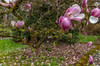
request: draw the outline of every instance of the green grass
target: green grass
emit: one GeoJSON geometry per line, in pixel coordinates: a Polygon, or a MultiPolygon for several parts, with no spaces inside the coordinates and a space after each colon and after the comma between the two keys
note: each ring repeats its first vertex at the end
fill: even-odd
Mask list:
{"type": "Polygon", "coordinates": [[[9,52],[10,51],[18,49],[16,48],[26,47],[26,45],[24,45],[17,43],[12,42],[10,39],[4,39],[0,40],[0,53],[7,51],[9,52]]]}
{"type": "Polygon", "coordinates": [[[95,36],[91,35],[93,36],[83,35],[80,34],[79,37],[80,38],[79,42],[86,42],[86,43],[90,41],[95,42],[98,37],[100,37],[100,36],[95,36]]]}

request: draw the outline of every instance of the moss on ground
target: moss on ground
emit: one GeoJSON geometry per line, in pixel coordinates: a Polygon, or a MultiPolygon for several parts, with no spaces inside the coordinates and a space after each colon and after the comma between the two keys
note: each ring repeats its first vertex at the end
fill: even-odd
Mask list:
{"type": "Polygon", "coordinates": [[[75,65],[76,66],[87,66],[88,61],[89,59],[89,55],[93,55],[91,54],[95,53],[96,50],[100,50],[100,45],[97,45],[96,47],[85,54],[75,65]]]}

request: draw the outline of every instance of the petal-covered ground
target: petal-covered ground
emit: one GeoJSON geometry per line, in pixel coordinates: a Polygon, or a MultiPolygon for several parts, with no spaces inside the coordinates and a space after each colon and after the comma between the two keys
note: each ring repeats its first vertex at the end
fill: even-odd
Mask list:
{"type": "Polygon", "coordinates": [[[65,66],[70,64],[74,64],[79,61],[84,54],[96,46],[91,45],[93,46],[89,46],[86,44],[81,44],[77,43],[74,45],[70,45],[60,44],[56,46],[54,46],[51,44],[42,45],[40,49],[36,50],[31,48],[31,47],[26,48],[22,48],[21,50],[21,48],[17,50],[12,51],[14,52],[9,52],[1,53],[0,56],[0,65],[6,65],[15,66],[13,65],[20,66],[25,65],[32,66],[30,65],[41,66],[45,66],[43,65],[47,66],[51,66],[49,65],[54,66],[65,66]]]}
{"type": "Polygon", "coordinates": [[[96,51],[93,55],[94,62],[92,63],[96,66],[100,66],[100,50],[96,50],[96,51]]]}

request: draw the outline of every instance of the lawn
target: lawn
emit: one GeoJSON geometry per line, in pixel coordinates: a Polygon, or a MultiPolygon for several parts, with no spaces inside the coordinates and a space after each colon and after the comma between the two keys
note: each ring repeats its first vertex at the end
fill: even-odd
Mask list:
{"type": "Polygon", "coordinates": [[[14,50],[16,50],[17,48],[28,47],[25,45],[20,45],[22,44],[12,42],[11,39],[1,39],[0,42],[0,53],[4,52],[8,52],[14,50]]]}
{"type": "Polygon", "coordinates": [[[90,36],[86,35],[81,35],[80,33],[79,37],[79,39],[80,37],[79,42],[83,42],[88,43],[90,41],[95,42],[98,37],[100,37],[100,36],[92,36],[94,35],[90,36]]]}

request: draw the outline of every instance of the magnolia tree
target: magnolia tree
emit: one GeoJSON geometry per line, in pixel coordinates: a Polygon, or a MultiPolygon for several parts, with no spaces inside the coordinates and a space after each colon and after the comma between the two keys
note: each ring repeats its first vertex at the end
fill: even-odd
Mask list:
{"type": "Polygon", "coordinates": [[[89,5],[86,3],[89,1],[85,0],[82,1],[78,0],[59,0],[33,0],[3,0],[0,2],[1,8],[0,14],[4,16],[6,20],[2,20],[4,21],[3,24],[5,24],[6,23],[11,25],[1,25],[1,28],[7,28],[11,29],[12,33],[13,34],[9,34],[6,32],[2,32],[0,35],[2,37],[12,37],[14,41],[21,42],[25,44],[27,44],[35,48],[39,48],[44,41],[46,41],[51,38],[54,40],[52,41],[64,40],[66,41],[70,39],[69,43],[71,44],[75,43],[72,41],[76,41],[76,39],[78,35],[80,30],[86,26],[84,25],[88,25],[89,22],[93,24],[97,23],[99,20],[100,14],[100,10],[97,3],[94,5],[94,3],[89,3],[89,5]],[[92,4],[93,6],[91,6],[92,4]],[[80,4],[77,4],[78,3],[80,4]]]}

